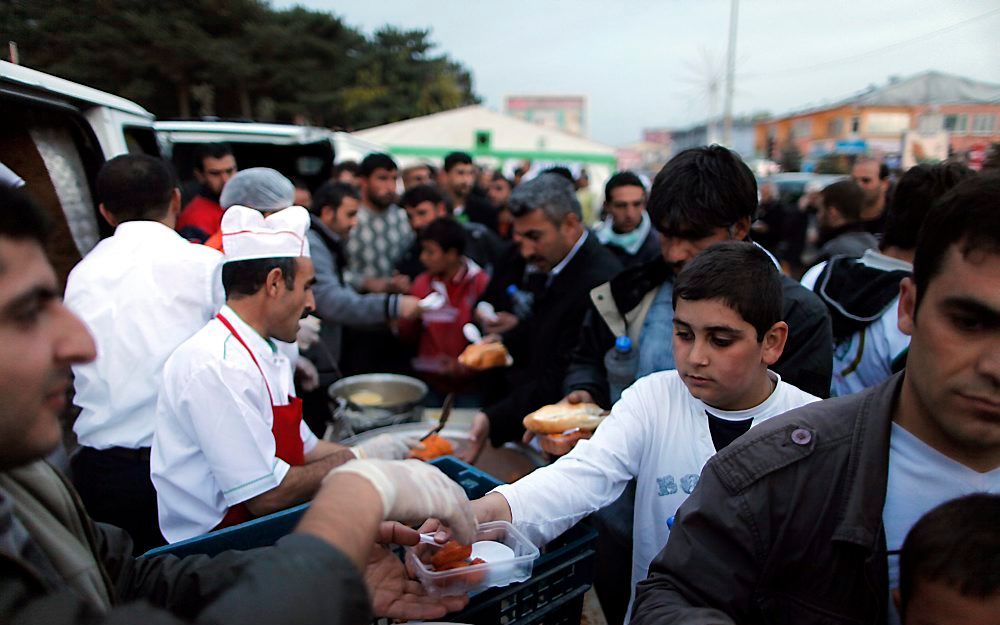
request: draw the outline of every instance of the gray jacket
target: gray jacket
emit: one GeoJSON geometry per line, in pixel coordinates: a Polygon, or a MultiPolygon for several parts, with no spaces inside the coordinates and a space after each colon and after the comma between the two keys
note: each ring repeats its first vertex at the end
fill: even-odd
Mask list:
{"type": "Polygon", "coordinates": [[[880,385],[854,395],[813,403],[774,418],[754,428],[712,458],[704,468],[696,490],[680,508],[667,545],[650,566],[649,577],[638,585],[632,624],[782,624],[885,623],[888,595],[887,555],[882,516],[886,493],[891,418],[904,374],[898,374],[880,385]]]}
{"type": "Polygon", "coordinates": [[[343,280],[344,258],[341,239],[313,215],[310,229],[307,233],[316,279],[313,289],[316,305],[315,313],[322,321],[319,344],[304,353],[316,366],[320,374],[321,385],[328,384],[336,379],[341,352],[342,325],[368,325],[385,323],[389,319],[398,317],[398,296],[382,294],[360,294],[343,280]]]}
{"type": "Polygon", "coordinates": [[[224,623],[368,624],[371,616],[365,585],[357,569],[343,554],[315,537],[293,534],[282,539],[274,546],[243,552],[229,551],[214,557],[192,556],[181,558],[168,555],[132,558],[132,541],[124,530],[91,521],[72,487],[56,471],[40,465],[0,474],[7,488],[16,490],[14,514],[0,519],[0,622],[23,625],[57,625],[75,623],[137,624],[224,623]]]}

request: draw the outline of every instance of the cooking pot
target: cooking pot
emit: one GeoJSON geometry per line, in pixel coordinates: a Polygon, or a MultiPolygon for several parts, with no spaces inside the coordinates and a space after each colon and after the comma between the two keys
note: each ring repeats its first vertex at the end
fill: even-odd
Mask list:
{"type": "Polygon", "coordinates": [[[423,408],[421,402],[428,390],[426,384],[416,378],[395,374],[362,374],[341,379],[330,387],[329,394],[336,404],[335,420],[348,427],[342,433],[348,435],[390,425],[420,421],[423,415],[423,408]],[[364,404],[358,402],[362,395],[368,395],[364,404]]]}

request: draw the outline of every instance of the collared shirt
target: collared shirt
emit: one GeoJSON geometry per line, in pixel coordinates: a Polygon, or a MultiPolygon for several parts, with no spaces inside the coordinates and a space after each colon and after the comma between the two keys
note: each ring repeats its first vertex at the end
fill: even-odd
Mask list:
{"type": "Polygon", "coordinates": [[[346,281],[358,288],[366,278],[387,278],[393,275],[395,264],[411,244],[415,236],[409,224],[404,210],[394,204],[381,211],[376,211],[366,206],[362,206],[359,211],[357,224],[352,230],[347,242],[348,270],[345,274],[346,281]]]}
{"type": "MultiPolygon", "coordinates": [[[[285,405],[294,393],[293,376],[289,361],[275,343],[262,337],[226,305],[221,314],[231,323],[257,359],[259,371],[247,351],[219,320],[214,319],[176,350],[164,366],[163,389],[157,408],[157,419],[151,457],[151,475],[157,494],[160,529],[170,543],[205,533],[216,527],[230,507],[278,487],[290,466],[276,456],[270,390],[275,405],[285,405]]],[[[300,430],[306,454],[316,445],[316,439],[303,421],[300,430]]]]}
{"type": "Polygon", "coordinates": [[[75,403],[82,410],[73,427],[81,445],[99,449],[114,447],[138,448],[151,446],[157,397],[164,363],[173,351],[205,325],[225,302],[220,276],[222,255],[214,250],[190,244],[165,225],[151,221],[132,221],[119,224],[113,236],[100,242],[69,274],[65,295],[65,304],[83,320],[96,341],[97,359],[91,363],[74,366],[75,403]]]}
{"type": "Polygon", "coordinates": [[[546,287],[548,287],[559,273],[570,263],[586,240],[589,234],[589,230],[585,229],[582,234],[563,260],[554,267],[548,274],[546,281],[546,287]]]}

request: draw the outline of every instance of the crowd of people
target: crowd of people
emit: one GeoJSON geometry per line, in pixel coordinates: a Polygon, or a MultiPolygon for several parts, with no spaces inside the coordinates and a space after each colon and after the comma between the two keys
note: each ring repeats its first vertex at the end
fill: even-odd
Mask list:
{"type": "Polygon", "coordinates": [[[28,189],[0,189],[0,332],[9,350],[0,389],[0,541],[3,620],[26,623],[105,622],[366,622],[373,617],[434,620],[463,607],[469,598],[429,596],[387,545],[416,545],[419,531],[469,543],[479,522],[507,520],[540,546],[586,518],[600,532],[595,586],[608,623],[996,623],[1000,608],[1000,382],[1000,176],[951,163],[918,165],[894,178],[878,160],[859,158],[850,175],[788,201],[724,146],[693,148],[676,155],[648,182],[632,171],[615,172],[605,183],[603,204],[592,201],[585,176],[559,167],[507,177],[459,152],[401,169],[388,153],[336,165],[332,178],[313,190],[265,166],[240,170],[229,145],[208,143],[196,157],[197,192],[186,203],[169,162],[137,153],[105,162],[95,181],[99,213],[114,230],[68,274],[63,300],[44,251],[49,219],[34,206],[28,189]],[[359,373],[405,373],[425,380],[431,405],[452,394],[457,405],[475,408],[468,441],[455,453],[474,463],[487,445],[538,444],[521,420],[550,404],[593,404],[610,413],[595,431],[537,470],[474,501],[432,465],[406,459],[419,443],[384,433],[351,446],[325,437],[338,417],[327,391],[339,379],[359,373]],[[312,501],[294,532],[269,548],[207,556],[142,555],[148,551],[312,501]],[[461,364],[472,324],[483,342],[503,344],[510,365],[481,371],[461,364]],[[76,439],[67,479],[44,459],[58,446],[70,386],[76,439]]]}

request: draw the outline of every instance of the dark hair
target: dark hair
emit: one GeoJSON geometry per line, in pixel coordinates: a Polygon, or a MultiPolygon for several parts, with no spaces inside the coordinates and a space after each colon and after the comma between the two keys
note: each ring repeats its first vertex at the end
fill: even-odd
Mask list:
{"type": "Polygon", "coordinates": [[[916,246],[919,229],[933,203],[961,181],[976,173],[964,165],[956,162],[933,164],[922,164],[914,166],[903,175],[897,184],[886,214],[885,230],[880,245],[881,249],[895,247],[905,250],[913,250],[916,246]]]}
{"type": "Polygon", "coordinates": [[[931,281],[940,271],[951,246],[960,246],[959,251],[965,259],[974,252],[1000,253],[1000,210],[996,209],[1000,201],[1000,176],[983,175],[967,178],[947,192],[929,211],[920,230],[915,251],[913,277],[916,287],[916,311],[931,281]]]}
{"type": "Polygon", "coordinates": [[[42,210],[31,198],[28,194],[21,190],[4,187],[0,187],[0,237],[23,241],[34,241],[44,246],[50,233],[52,225],[49,215],[42,210]]]}
{"type": "Polygon", "coordinates": [[[465,252],[466,238],[465,228],[452,218],[442,217],[436,219],[429,224],[419,233],[418,238],[419,242],[428,241],[433,241],[441,247],[442,251],[455,250],[461,255],[465,252]]]}
{"type": "Polygon", "coordinates": [[[686,264],[675,280],[673,291],[673,305],[676,310],[678,299],[693,301],[716,299],[721,300],[755,328],[758,342],[762,341],[767,331],[776,323],[782,320],[783,308],[783,295],[780,273],[767,253],[753,243],[738,241],[727,241],[713,244],[686,264]]]}
{"type": "Polygon", "coordinates": [[[397,163],[388,154],[382,153],[370,153],[362,161],[359,167],[356,175],[365,178],[370,177],[376,170],[381,169],[388,171],[398,171],[397,163]]]}
{"type": "Polygon", "coordinates": [[[222,268],[222,282],[227,299],[235,299],[256,294],[264,285],[268,274],[275,268],[281,269],[286,289],[290,290],[294,288],[297,265],[296,258],[287,257],[254,259],[226,262],[222,268]]]}
{"type": "Polygon", "coordinates": [[[695,240],[710,236],[717,228],[729,228],[744,218],[753,221],[757,210],[757,184],[752,172],[735,152],[717,145],[687,149],[670,160],[655,177],[647,203],[647,210],[656,229],[667,236],[695,240]]]}
{"type": "Polygon", "coordinates": [[[1000,517],[1000,495],[983,493],[978,493],[951,500],[934,508],[919,519],[906,536],[899,556],[900,604],[901,616],[905,616],[906,608],[920,582],[942,582],[962,595],[980,598],[992,597],[1000,591],[1000,534],[997,530],[997,521],[1000,517]]]}
{"type": "Polygon", "coordinates": [[[105,163],[97,175],[96,188],[98,199],[110,213],[120,222],[163,219],[167,214],[177,181],[175,174],[171,166],[162,159],[144,154],[125,154],[116,157],[105,163]]]}
{"type": "Polygon", "coordinates": [[[424,202],[430,202],[435,205],[444,202],[444,197],[438,189],[431,185],[418,185],[406,191],[401,198],[401,203],[403,207],[412,208],[424,202]]]}
{"type": "Polygon", "coordinates": [[[315,192],[312,196],[312,203],[309,210],[315,215],[320,216],[323,208],[328,206],[335,211],[339,209],[345,197],[353,198],[360,201],[360,195],[358,189],[351,184],[340,182],[334,180],[330,180],[323,183],[315,192]]]}
{"type": "Polygon", "coordinates": [[[640,178],[634,173],[630,171],[623,171],[615,174],[609,179],[605,186],[605,201],[610,201],[611,195],[613,190],[620,187],[631,186],[635,186],[641,188],[645,194],[646,189],[640,178]]]}
{"type": "Polygon", "coordinates": [[[454,166],[461,164],[473,164],[473,161],[470,155],[464,152],[459,152],[452,152],[446,155],[444,159],[443,168],[445,172],[449,172],[454,166]]]}
{"type": "Polygon", "coordinates": [[[226,156],[233,156],[233,151],[231,145],[227,143],[219,142],[214,143],[209,143],[199,144],[194,151],[194,168],[200,172],[204,170],[204,159],[209,158],[221,159],[226,156]]]}
{"type": "Polygon", "coordinates": [[[888,178],[891,173],[887,164],[877,159],[867,156],[861,156],[856,158],[853,164],[854,166],[869,163],[876,163],[878,166],[878,177],[880,180],[884,180],[888,178]]]}
{"type": "Polygon", "coordinates": [[[822,189],[821,195],[825,208],[835,207],[848,224],[860,221],[865,197],[864,191],[858,184],[851,180],[840,180],[829,185],[822,189]]]}
{"type": "Polygon", "coordinates": [[[575,186],[576,181],[570,170],[564,166],[553,166],[542,171],[541,174],[556,174],[566,179],[575,186]]]}
{"type": "Polygon", "coordinates": [[[331,178],[337,178],[341,173],[346,171],[354,175],[358,175],[359,171],[359,164],[353,160],[345,160],[334,165],[331,174],[331,178]]]}
{"type": "Polygon", "coordinates": [[[514,185],[512,180],[503,175],[501,171],[498,170],[493,172],[492,179],[493,182],[503,181],[512,189],[514,185]]]}

